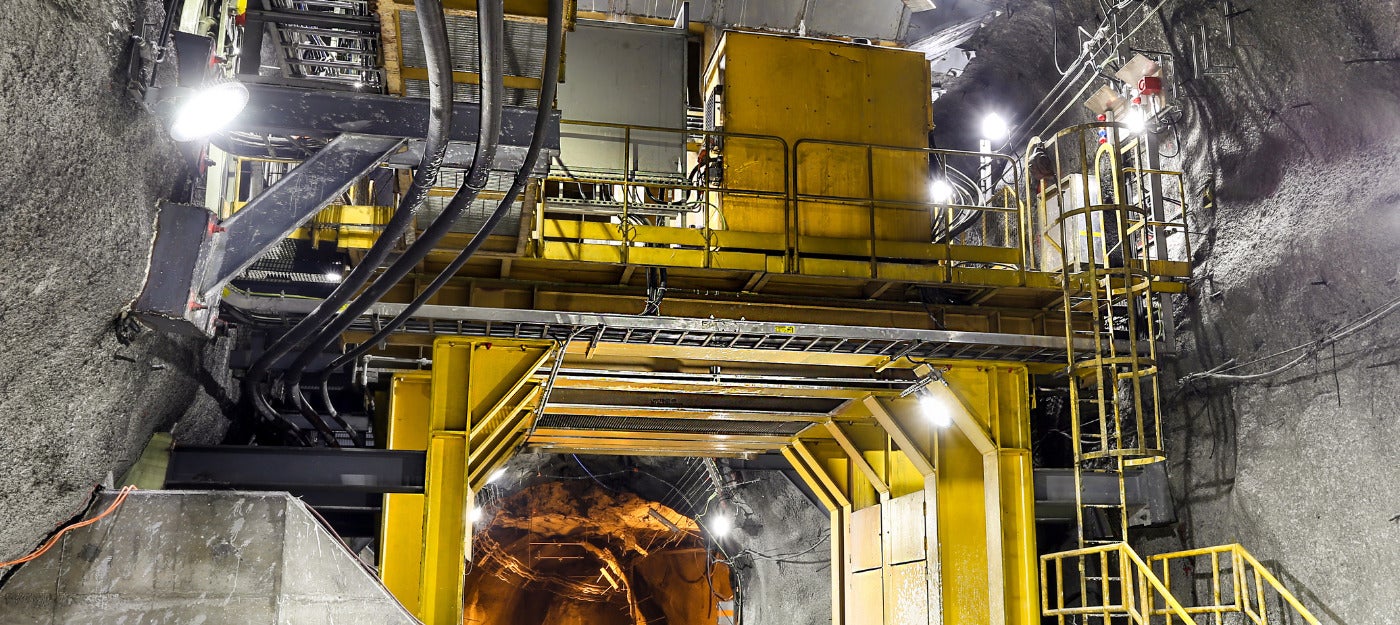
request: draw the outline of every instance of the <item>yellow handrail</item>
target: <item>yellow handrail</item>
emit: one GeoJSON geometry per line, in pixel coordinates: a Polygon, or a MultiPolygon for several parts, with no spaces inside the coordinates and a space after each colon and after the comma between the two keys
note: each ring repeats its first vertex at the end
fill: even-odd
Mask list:
{"type": "MultiPolygon", "coordinates": [[[[1266,589],[1271,588],[1281,601],[1292,609],[1292,614],[1310,625],[1321,624],[1286,587],[1251,554],[1238,543],[1155,555],[1149,558],[1152,565],[1162,564],[1162,578],[1169,585],[1172,562],[1187,560],[1195,564],[1196,560],[1209,558],[1208,575],[1210,583],[1212,603],[1208,605],[1190,606],[1185,609],[1190,613],[1215,615],[1218,622],[1226,613],[1242,613],[1257,625],[1266,625],[1270,622],[1266,589]]],[[[1201,567],[1194,567],[1194,575],[1202,575],[1201,567]]],[[[1275,618],[1273,623],[1283,622],[1275,618]]]]}
{"type": "Polygon", "coordinates": [[[1190,613],[1171,593],[1166,583],[1154,574],[1151,567],[1125,543],[1115,543],[1044,555],[1041,558],[1042,615],[1056,618],[1060,625],[1068,623],[1066,616],[1099,616],[1107,623],[1112,616],[1127,616],[1137,625],[1152,625],[1153,616],[1167,615],[1179,620],[1184,625],[1196,625],[1190,613]],[[1065,562],[1071,562],[1078,577],[1078,606],[1070,605],[1075,599],[1065,596],[1065,562]],[[1089,595],[1092,587],[1088,582],[1097,562],[1099,600],[1095,606],[1089,595]],[[1053,584],[1049,574],[1052,564],[1055,572],[1053,584]],[[1118,578],[1112,578],[1110,573],[1117,573],[1118,578]],[[1163,607],[1157,607],[1159,598],[1163,607]]]}

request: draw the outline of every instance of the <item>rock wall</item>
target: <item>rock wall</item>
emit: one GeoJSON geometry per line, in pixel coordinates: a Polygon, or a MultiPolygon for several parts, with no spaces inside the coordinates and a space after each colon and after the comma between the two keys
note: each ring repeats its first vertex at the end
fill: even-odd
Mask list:
{"type": "Polygon", "coordinates": [[[116,339],[113,321],[138,292],[145,275],[157,200],[167,195],[177,164],[173,146],[155,119],[124,93],[124,78],[118,74],[127,37],[144,9],[133,1],[15,0],[6,3],[0,22],[0,204],[0,442],[0,561],[28,551],[55,525],[73,514],[93,485],[110,473],[120,476],[137,457],[155,428],[167,428],[186,411],[206,417],[202,425],[177,428],[177,436],[216,443],[218,404],[204,388],[221,395],[219,377],[203,373],[204,345],[149,334],[126,346],[116,339]]]}

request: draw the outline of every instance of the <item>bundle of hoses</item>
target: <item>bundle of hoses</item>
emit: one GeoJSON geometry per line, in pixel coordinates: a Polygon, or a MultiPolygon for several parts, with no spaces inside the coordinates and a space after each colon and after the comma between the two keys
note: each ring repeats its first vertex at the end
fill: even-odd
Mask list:
{"type": "MultiPolygon", "coordinates": [[[[317,429],[328,444],[337,445],[326,419],[313,408],[301,392],[301,379],[308,366],[358,318],[407,275],[439,242],[473,203],[487,183],[499,144],[503,107],[504,12],[501,0],[479,2],[478,36],[481,62],[481,132],[472,166],[461,187],[443,211],[398,260],[361,294],[326,322],[324,318],[316,320],[311,327],[316,331],[287,370],[282,381],[295,406],[317,429]]],[[[436,294],[476,252],[510,209],[528,182],[543,148],[556,91],[563,37],[563,0],[551,0],[548,33],[534,132],[529,148],[512,184],[493,212],[461,252],[405,310],[383,327],[376,336],[344,354],[320,371],[318,379],[329,414],[356,444],[363,444],[363,438],[334,410],[326,388],[326,380],[338,369],[361,355],[401,326],[414,312],[436,294]]],[[[263,359],[279,358],[291,349],[289,345],[284,352],[264,354],[263,359]]],[[[299,343],[305,335],[292,337],[299,343]]]]}

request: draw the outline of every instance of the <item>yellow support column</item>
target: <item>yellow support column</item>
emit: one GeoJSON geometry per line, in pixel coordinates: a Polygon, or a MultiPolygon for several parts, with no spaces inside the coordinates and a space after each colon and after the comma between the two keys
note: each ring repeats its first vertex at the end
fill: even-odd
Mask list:
{"type": "Polygon", "coordinates": [[[491,470],[508,460],[535,410],[540,394],[532,377],[557,348],[553,341],[441,338],[434,343],[434,365],[428,389],[426,374],[400,374],[391,391],[390,448],[426,449],[425,495],[395,495],[386,505],[384,547],[381,575],[395,595],[427,625],[460,625],[466,562],[471,557],[471,529],[469,520],[474,502],[474,487],[480,487],[491,470]]]}
{"type": "MultiPolygon", "coordinates": [[[[419,609],[419,579],[421,566],[422,530],[424,495],[404,493],[384,495],[380,548],[380,576],[385,585],[406,608],[417,615],[419,609]]],[[[388,449],[426,451],[428,439],[427,426],[431,386],[431,375],[426,372],[406,372],[393,375],[390,386],[388,426],[386,439],[388,449]]]]}
{"type": "Polygon", "coordinates": [[[792,445],[782,447],[781,452],[794,469],[828,510],[830,523],[830,540],[832,583],[832,625],[842,625],[846,623],[846,587],[847,557],[846,532],[852,509],[850,501],[806,445],[799,440],[795,440],[792,445]]]}

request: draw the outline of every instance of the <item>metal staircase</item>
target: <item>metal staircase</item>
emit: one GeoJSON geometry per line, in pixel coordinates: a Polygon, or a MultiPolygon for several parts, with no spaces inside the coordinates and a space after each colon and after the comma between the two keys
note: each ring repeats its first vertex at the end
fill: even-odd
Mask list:
{"type": "Polygon", "coordinates": [[[1319,621],[1256,558],[1238,544],[1161,554],[1145,560],[1123,542],[1046,555],[1041,557],[1042,614],[1060,625],[1078,624],[1167,625],[1320,625],[1319,621]],[[1178,595],[1184,586],[1198,601],[1184,600],[1178,595]],[[1173,594],[1172,578],[1176,577],[1178,594],[1173,594]],[[1076,571],[1086,571],[1076,578],[1076,571]]]}

